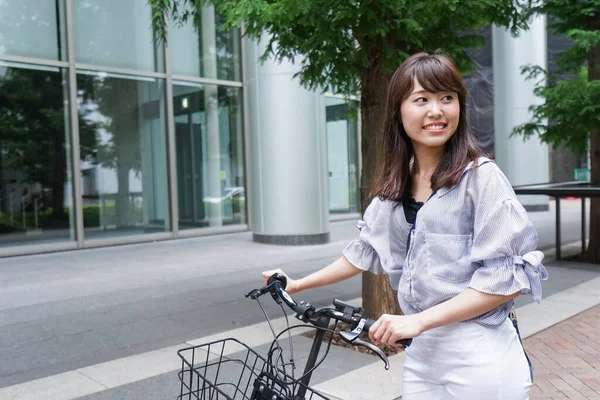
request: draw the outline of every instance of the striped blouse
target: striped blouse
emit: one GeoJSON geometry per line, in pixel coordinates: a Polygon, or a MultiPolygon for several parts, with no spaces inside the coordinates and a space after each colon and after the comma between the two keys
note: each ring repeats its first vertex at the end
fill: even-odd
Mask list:
{"type": "MultiPolygon", "coordinates": [[[[414,226],[406,221],[401,203],[374,198],[358,225],[360,231],[359,238],[349,243],[342,253],[355,267],[378,274],[387,274],[393,288],[398,290],[398,301],[405,315],[422,311],[454,297],[470,287],[478,291],[491,294],[509,295],[519,291],[523,294],[531,294],[538,303],[542,295],[541,280],[547,279],[547,271],[541,263],[544,255],[536,249],[538,236],[525,210],[518,201],[510,183],[494,162],[483,157],[468,165],[459,183],[451,188],[441,188],[434,193],[418,212],[414,226]]],[[[471,320],[484,325],[497,326],[506,319],[512,305],[511,301],[471,320]]]]}

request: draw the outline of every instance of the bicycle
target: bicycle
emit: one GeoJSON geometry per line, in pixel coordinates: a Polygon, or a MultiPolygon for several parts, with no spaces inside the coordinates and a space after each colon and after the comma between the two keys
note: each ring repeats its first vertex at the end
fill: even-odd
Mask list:
{"type": "MultiPolygon", "coordinates": [[[[334,333],[338,335],[344,342],[365,347],[377,354],[385,364],[385,370],[389,369],[389,361],[383,351],[376,346],[360,339],[360,334],[368,331],[375,321],[362,316],[363,309],[335,299],[333,303],[334,308],[323,308],[317,309],[312,305],[303,301],[297,303],[285,290],[287,282],[285,275],[275,274],[269,278],[266,286],[251,291],[245,296],[258,302],[268,322],[274,336],[266,358],[239,340],[232,338],[228,338],[178,350],[178,354],[182,361],[181,370],[178,374],[181,388],[178,399],[219,400],[330,400],[326,395],[308,386],[315,370],[327,357],[334,333]],[[312,325],[316,330],[310,351],[301,377],[295,378],[293,372],[295,365],[292,352],[290,363],[286,364],[283,359],[283,350],[279,343],[279,339],[286,331],[291,342],[291,330],[305,325],[290,326],[286,316],[287,328],[276,334],[266,313],[258,298],[269,292],[272,298],[284,311],[283,302],[294,312],[295,317],[306,324],[312,325]],[[327,332],[331,333],[325,354],[318,361],[319,353],[327,332]],[[339,321],[351,325],[351,330],[336,330],[339,321]],[[292,372],[288,372],[287,366],[291,366],[292,372]],[[333,319],[333,328],[329,328],[333,319]]],[[[403,339],[396,342],[406,347],[411,344],[412,339],[403,339]]]]}

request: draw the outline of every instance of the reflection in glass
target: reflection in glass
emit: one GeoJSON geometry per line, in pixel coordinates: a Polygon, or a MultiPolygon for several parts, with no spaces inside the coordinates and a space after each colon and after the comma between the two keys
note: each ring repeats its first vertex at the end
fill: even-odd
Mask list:
{"type": "MultiPolygon", "coordinates": [[[[70,140],[68,110],[68,91],[65,72],[56,68],[30,69],[35,67],[13,64],[0,64],[0,246],[59,241],[74,240],[74,229],[71,173],[70,140]]],[[[90,129],[91,124],[81,121],[81,130],[85,132],[90,129]]]]}
{"type": "Polygon", "coordinates": [[[75,48],[77,62],[89,64],[131,69],[163,72],[161,58],[157,54],[155,47],[158,42],[154,40],[151,18],[151,9],[146,0],[74,0],[75,38],[75,48]]]}
{"type": "Polygon", "coordinates": [[[237,88],[208,85],[197,85],[178,83],[173,87],[174,99],[179,220],[180,229],[231,224],[244,224],[246,219],[242,132],[241,89],[237,88]]]}
{"type": "Polygon", "coordinates": [[[93,150],[80,157],[85,238],[89,239],[101,236],[130,235],[161,232],[169,229],[166,162],[165,110],[163,90],[164,81],[152,79],[137,79],[109,74],[80,71],[77,76],[79,99],[79,112],[89,122],[98,125],[92,135],[79,139],[93,150]]]}
{"type": "Polygon", "coordinates": [[[326,98],[327,145],[329,180],[329,204],[331,213],[338,213],[359,212],[359,175],[357,121],[349,116],[350,102],[342,99],[334,98],[326,98]]]}
{"type": "Polygon", "coordinates": [[[63,26],[64,0],[0,0],[0,54],[42,58],[56,60],[66,59],[66,44],[63,26]]]}
{"type": "Polygon", "coordinates": [[[170,43],[173,74],[186,75],[217,79],[236,81],[241,80],[240,63],[240,29],[226,30],[222,29],[225,19],[219,14],[215,12],[214,6],[207,6],[202,9],[198,22],[199,28],[197,32],[192,20],[188,20],[184,25],[173,23],[170,43]]]}

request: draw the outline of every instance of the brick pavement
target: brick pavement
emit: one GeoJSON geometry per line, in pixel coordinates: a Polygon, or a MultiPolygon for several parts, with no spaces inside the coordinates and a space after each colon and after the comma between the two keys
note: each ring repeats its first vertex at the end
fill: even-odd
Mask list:
{"type": "Polygon", "coordinates": [[[600,304],[584,312],[543,331],[524,340],[524,346],[534,366],[534,385],[531,392],[531,400],[568,399],[600,399],[600,304]]]}

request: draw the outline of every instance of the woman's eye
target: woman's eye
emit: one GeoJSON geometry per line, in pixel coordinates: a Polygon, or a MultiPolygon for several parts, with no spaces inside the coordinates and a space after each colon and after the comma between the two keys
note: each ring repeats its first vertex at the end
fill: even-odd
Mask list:
{"type": "Polygon", "coordinates": [[[449,95],[445,96],[441,99],[447,101],[451,101],[453,100],[453,96],[452,95],[449,95]]]}
{"type": "Polygon", "coordinates": [[[426,102],[428,100],[424,97],[419,97],[421,98],[418,98],[414,101],[418,103],[426,102]]]}

